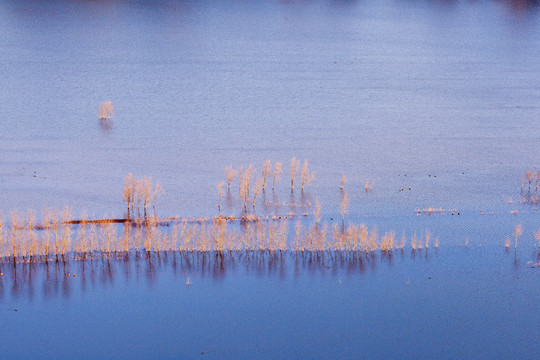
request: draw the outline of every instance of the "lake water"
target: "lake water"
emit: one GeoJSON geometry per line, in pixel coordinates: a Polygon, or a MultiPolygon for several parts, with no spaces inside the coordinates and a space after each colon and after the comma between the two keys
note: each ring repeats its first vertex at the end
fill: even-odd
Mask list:
{"type": "MultiPolygon", "coordinates": [[[[173,253],[165,259],[102,262],[28,267],[0,264],[5,275],[0,286],[0,347],[8,358],[202,358],[536,358],[539,328],[538,245],[531,232],[540,228],[537,205],[521,202],[520,182],[528,168],[540,169],[538,146],[540,139],[540,9],[536,1],[165,1],[0,1],[0,209],[6,219],[11,210],[71,207],[77,216],[85,208],[91,217],[123,217],[122,191],[125,175],[150,176],[166,190],[157,203],[159,216],[217,216],[218,183],[224,180],[224,168],[253,165],[259,169],[266,159],[283,162],[285,174],[267,200],[284,205],[320,199],[324,223],[339,222],[340,178],[345,172],[350,206],[348,220],[409,234],[429,229],[442,241],[439,253],[412,257],[409,249],[392,262],[367,260],[363,271],[358,263],[299,266],[291,253],[262,272],[257,269],[258,260],[234,257],[224,265],[225,271],[204,271],[205,266],[173,267],[173,253]],[[290,193],[287,173],[291,157],[308,160],[317,177],[303,192],[290,193]],[[504,252],[504,240],[520,222],[525,230],[516,254],[504,252]],[[115,115],[108,124],[98,121],[99,103],[109,100],[115,105],[115,115]],[[432,207],[447,210],[445,215],[416,215],[415,210],[432,207]],[[371,192],[363,190],[366,180],[374,181],[371,192]]],[[[235,185],[221,211],[234,215],[242,213],[235,185]]],[[[258,213],[273,215],[258,200],[258,213]]]]}
{"type": "MultiPolygon", "coordinates": [[[[40,209],[44,206],[86,208],[97,216],[122,214],[122,179],[130,172],[137,176],[150,176],[166,189],[159,206],[163,215],[215,215],[218,182],[223,180],[224,167],[254,164],[258,169],[264,160],[282,161],[286,172],[290,158],[308,159],[317,176],[309,191],[316,193],[327,212],[336,211],[339,200],[337,191],[343,171],[347,174],[352,208],[360,213],[412,212],[416,207],[434,207],[490,210],[506,196],[518,201],[520,180],[526,170],[539,165],[535,148],[540,136],[540,67],[539,12],[534,2],[385,2],[375,1],[257,2],[148,2],[1,1],[0,6],[2,84],[0,92],[2,171],[2,210],[40,209]],[[111,128],[104,129],[96,118],[99,104],[108,99],[116,106],[111,128]],[[375,181],[372,199],[361,198],[365,180],[375,181]],[[412,186],[411,194],[398,193],[403,186],[412,186]]],[[[281,193],[289,186],[285,178],[279,184],[281,193]]]]}
{"type": "Polygon", "coordinates": [[[414,254],[397,252],[392,257],[376,256],[316,259],[309,256],[293,255],[243,254],[225,257],[223,262],[214,256],[163,254],[149,258],[143,255],[125,260],[101,259],[83,262],[19,265],[17,269],[3,265],[4,276],[0,278],[0,316],[2,320],[0,343],[4,357],[12,359],[45,358],[63,359],[80,358],[235,358],[305,358],[309,359],[344,358],[441,358],[534,358],[538,348],[538,271],[509,253],[478,246],[469,246],[414,254]]]}

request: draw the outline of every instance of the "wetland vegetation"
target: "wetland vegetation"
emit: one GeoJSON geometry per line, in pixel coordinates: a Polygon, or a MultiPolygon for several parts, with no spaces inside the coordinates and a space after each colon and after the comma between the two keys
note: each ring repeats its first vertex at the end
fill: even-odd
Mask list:
{"type": "MultiPolygon", "coordinates": [[[[376,251],[391,257],[395,251],[428,252],[430,245],[439,249],[439,237],[434,239],[429,229],[425,229],[421,234],[412,233],[407,236],[404,229],[398,240],[395,230],[388,230],[379,235],[376,224],[370,229],[365,225],[345,220],[350,204],[345,186],[346,178],[342,176],[340,188],[341,199],[340,204],[341,223],[321,223],[322,205],[317,197],[315,203],[291,204],[289,212],[282,214],[277,207],[273,215],[257,215],[256,210],[258,197],[267,191],[276,192],[266,188],[268,177],[273,174],[273,188],[281,172],[281,163],[268,160],[262,164],[261,176],[254,179],[257,169],[252,165],[235,170],[230,166],[225,168],[225,181],[218,183],[218,216],[196,218],[158,217],[156,206],[158,198],[164,191],[157,182],[154,186],[150,177],[136,178],[130,173],[125,178],[122,198],[126,206],[125,217],[120,219],[107,218],[89,219],[85,209],[79,219],[74,219],[70,208],[66,207],[61,211],[44,209],[38,222],[33,209],[25,213],[11,212],[6,224],[0,215],[0,259],[11,264],[72,260],[83,261],[100,257],[113,257],[144,254],[149,255],[163,253],[217,254],[222,257],[226,254],[258,252],[271,254],[298,253],[332,259],[339,256],[372,256],[376,251]],[[242,206],[242,211],[237,215],[223,215],[221,210],[222,186],[227,182],[227,196],[231,197],[231,185],[238,174],[238,201],[242,206]],[[302,207],[302,214],[295,211],[297,206],[302,207]]],[[[415,211],[416,215],[461,215],[458,211],[431,207],[415,211]]],[[[306,160],[300,173],[301,185],[300,190],[304,195],[304,186],[310,183],[315,177],[306,160]]],[[[299,162],[293,157],[290,162],[291,186],[290,192],[294,192],[294,180],[299,168],[299,162]]],[[[514,230],[514,251],[518,252],[518,239],[523,233],[522,224],[516,224],[514,230]]],[[[533,232],[540,249],[540,232],[533,232]]],[[[506,236],[505,247],[510,248],[510,240],[506,236]]]]}

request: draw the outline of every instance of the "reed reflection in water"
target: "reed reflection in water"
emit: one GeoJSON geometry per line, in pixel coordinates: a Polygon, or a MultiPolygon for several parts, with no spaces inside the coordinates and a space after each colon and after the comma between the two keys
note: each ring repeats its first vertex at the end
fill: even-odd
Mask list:
{"type": "Polygon", "coordinates": [[[117,281],[127,283],[145,281],[148,286],[152,287],[160,276],[171,276],[179,281],[173,286],[184,286],[187,277],[209,278],[215,281],[221,281],[229,274],[237,274],[242,272],[247,275],[268,276],[284,280],[291,276],[335,274],[339,273],[352,274],[360,274],[377,271],[379,265],[390,267],[396,262],[426,260],[432,256],[438,256],[437,252],[430,253],[422,250],[410,252],[398,251],[390,253],[366,253],[341,251],[333,252],[307,252],[283,253],[263,251],[232,251],[223,253],[213,252],[166,252],[146,254],[123,254],[116,256],[89,258],[85,261],[46,262],[36,263],[6,263],[0,264],[2,275],[0,279],[0,299],[9,298],[13,300],[25,298],[32,302],[40,293],[43,299],[62,297],[69,298],[74,292],[83,294],[97,288],[109,288],[115,286],[117,281]]]}

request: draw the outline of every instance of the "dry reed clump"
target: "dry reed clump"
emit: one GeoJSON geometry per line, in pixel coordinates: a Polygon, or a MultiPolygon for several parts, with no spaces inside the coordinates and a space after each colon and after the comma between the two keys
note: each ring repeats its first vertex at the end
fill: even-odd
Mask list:
{"type": "Polygon", "coordinates": [[[387,252],[392,251],[394,250],[394,246],[395,232],[391,231],[386,233],[381,237],[380,247],[382,251],[387,252]]]}
{"type": "Polygon", "coordinates": [[[263,168],[261,173],[262,179],[262,191],[264,191],[266,187],[267,179],[272,173],[271,165],[271,161],[269,160],[268,160],[263,163],[263,168]]]}
{"type": "MultiPolygon", "coordinates": [[[[529,169],[525,174],[525,176],[524,181],[525,179],[528,183],[528,190],[530,193],[531,189],[531,183],[536,180],[536,184],[538,181],[538,177],[537,172],[532,170],[533,169],[529,169]]],[[[523,179],[522,181],[522,185],[524,183],[523,179]]]]}
{"type": "MultiPolygon", "coordinates": [[[[536,241],[538,241],[538,248],[540,251],[540,229],[536,232],[533,231],[533,234],[536,241]]],[[[0,226],[1,228],[1,224],[0,222],[0,226]]],[[[1,218],[0,220],[1,222],[1,218]]]]}
{"type": "Polygon", "coordinates": [[[237,171],[232,168],[232,165],[229,166],[225,168],[225,173],[228,191],[230,191],[230,187],[231,183],[234,179],[238,173],[237,171]]]}
{"type": "MultiPolygon", "coordinates": [[[[257,170],[250,164],[246,169],[242,165],[238,171],[229,166],[225,169],[226,180],[229,191],[231,183],[238,174],[238,195],[240,202],[242,205],[245,216],[247,216],[248,209],[248,205],[252,204],[253,212],[255,214],[256,207],[256,203],[258,196],[265,191],[270,177],[272,177],[272,190],[274,190],[276,182],[279,180],[282,173],[282,166],[280,162],[276,162],[273,167],[270,160],[266,160],[262,166],[261,177],[254,180],[257,170]]],[[[220,208],[221,199],[219,197],[218,202],[218,208],[220,208]]],[[[222,195],[221,191],[218,195],[222,195]]]]}
{"type": "Polygon", "coordinates": [[[255,209],[257,196],[262,192],[260,191],[264,191],[264,180],[261,178],[258,178],[253,186],[253,212],[255,215],[255,209]]]}
{"type": "Polygon", "coordinates": [[[147,219],[148,215],[148,209],[150,206],[153,208],[154,216],[156,216],[156,203],[159,196],[163,194],[163,188],[157,183],[152,187],[151,177],[148,177],[140,179],[134,179],[131,173],[129,173],[125,180],[123,192],[123,200],[127,205],[127,218],[131,219],[134,215],[136,209],[138,219],[142,216],[147,219]],[[141,207],[143,211],[141,213],[141,207]]]}
{"type": "MultiPolygon", "coordinates": [[[[256,207],[256,201],[259,195],[265,192],[271,177],[272,181],[272,191],[275,191],[276,184],[280,179],[283,172],[281,162],[276,162],[272,165],[271,160],[265,160],[262,165],[262,169],[259,178],[255,178],[256,170],[251,164],[247,167],[241,166],[237,171],[231,166],[225,167],[225,173],[228,191],[236,176],[238,179],[238,197],[242,205],[245,216],[247,216],[248,210],[248,205],[252,205],[253,213],[255,213],[256,207]]],[[[308,169],[308,161],[304,160],[304,165],[301,171],[299,170],[300,162],[293,157],[291,160],[291,192],[293,192],[295,182],[299,176],[299,180],[301,184],[302,192],[305,186],[309,185],[315,177],[314,172],[308,169]]],[[[129,191],[125,191],[125,202],[129,203],[130,199],[129,191]]],[[[267,210],[269,202],[265,200],[264,205],[267,210]]],[[[221,200],[219,197],[218,202],[218,208],[220,208],[221,200]]],[[[125,182],[131,181],[128,177],[125,182]]],[[[126,184],[125,189],[130,189],[126,184]]],[[[228,198],[229,204],[232,199],[228,198]]]]}
{"type": "Polygon", "coordinates": [[[308,162],[306,158],[305,160],[300,174],[301,182],[301,191],[303,191],[305,185],[308,185],[314,180],[315,176],[314,172],[308,170],[308,162]]]}
{"type": "Polygon", "coordinates": [[[112,118],[114,111],[114,107],[111,102],[112,101],[106,101],[101,103],[99,108],[98,115],[99,119],[102,120],[108,120],[112,118]]]}
{"type": "Polygon", "coordinates": [[[280,162],[276,162],[274,165],[273,178],[272,189],[274,192],[276,182],[279,180],[282,174],[282,163],[280,162]]]}
{"type": "Polygon", "coordinates": [[[411,237],[411,247],[413,251],[416,251],[418,248],[418,239],[416,233],[414,233],[411,237]]]}
{"type": "Polygon", "coordinates": [[[332,230],[332,240],[328,248],[340,252],[353,252],[372,253],[379,248],[383,251],[388,251],[386,243],[381,247],[378,241],[378,232],[375,226],[370,232],[365,224],[358,225],[350,223],[346,228],[341,228],[335,223],[332,230]]]}
{"type": "Polygon", "coordinates": [[[248,168],[244,170],[243,167],[240,169],[239,186],[239,197],[243,203],[244,211],[247,212],[247,206],[249,202],[250,198],[250,191],[251,183],[253,179],[253,175],[255,170],[250,163],[248,168]]]}
{"type": "Polygon", "coordinates": [[[539,200],[540,200],[540,196],[538,192],[538,184],[540,180],[540,171],[536,171],[531,168],[526,172],[524,177],[522,178],[521,183],[522,202],[525,203],[538,204],[539,200]],[[526,193],[524,191],[524,187],[525,183],[528,183],[528,189],[526,193]],[[534,195],[531,191],[531,186],[534,181],[534,185],[535,183],[534,190],[534,195]]]}
{"type": "MultiPolygon", "coordinates": [[[[48,209],[44,210],[41,223],[37,224],[33,211],[24,215],[14,211],[10,217],[9,234],[6,238],[2,219],[0,216],[0,242],[1,258],[3,262],[22,263],[75,260],[82,261],[99,257],[103,258],[128,256],[132,253],[152,255],[167,252],[194,252],[207,253],[212,252],[220,255],[235,251],[281,253],[287,252],[300,253],[309,253],[319,256],[343,253],[354,254],[372,254],[379,249],[383,255],[391,255],[394,250],[403,250],[406,241],[404,233],[400,244],[396,243],[394,231],[386,232],[379,238],[376,226],[369,230],[365,224],[358,225],[350,223],[345,228],[334,223],[330,238],[328,224],[321,224],[320,204],[317,198],[314,214],[314,220],[310,225],[298,220],[294,224],[293,234],[289,234],[289,220],[285,219],[253,217],[240,222],[240,226],[236,226],[224,217],[191,220],[183,219],[168,231],[162,231],[162,223],[155,215],[146,219],[126,220],[122,224],[88,219],[85,211],[79,220],[72,220],[71,209],[65,208],[61,213],[48,209]]],[[[426,231],[425,241],[417,240],[414,234],[411,242],[413,252],[429,245],[431,234],[426,231]]]]}
{"type": "Polygon", "coordinates": [[[364,186],[365,187],[365,191],[368,192],[372,191],[374,183],[374,181],[369,182],[371,181],[369,180],[370,179],[366,180],[366,182],[364,186]]]}

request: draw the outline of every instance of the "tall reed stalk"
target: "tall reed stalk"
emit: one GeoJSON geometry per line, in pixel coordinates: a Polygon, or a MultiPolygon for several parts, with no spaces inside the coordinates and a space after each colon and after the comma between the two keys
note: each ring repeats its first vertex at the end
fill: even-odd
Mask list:
{"type": "Polygon", "coordinates": [[[280,162],[276,162],[274,165],[273,178],[272,189],[274,192],[276,182],[280,179],[282,172],[282,163],[280,162]]]}
{"type": "Polygon", "coordinates": [[[304,189],[304,186],[309,184],[314,180],[315,176],[314,172],[308,170],[308,163],[307,159],[305,159],[303,167],[300,174],[301,180],[301,191],[305,190],[304,189]]]}
{"type": "Polygon", "coordinates": [[[229,192],[231,183],[234,179],[238,172],[232,168],[232,165],[231,165],[225,168],[225,173],[227,184],[227,188],[229,192]]]}
{"type": "Polygon", "coordinates": [[[267,179],[272,173],[271,165],[271,161],[269,160],[268,160],[263,163],[262,173],[261,171],[262,181],[262,191],[265,191],[267,180],[267,179]]]}
{"type": "Polygon", "coordinates": [[[522,225],[521,224],[517,224],[514,229],[515,241],[515,251],[517,251],[518,236],[522,235],[523,231],[522,225]]]}
{"type": "Polygon", "coordinates": [[[340,189],[343,190],[345,185],[347,181],[347,179],[345,173],[343,173],[342,176],[341,180],[340,189]]]}
{"type": "Polygon", "coordinates": [[[135,179],[130,172],[125,179],[123,193],[123,200],[127,205],[127,219],[131,219],[134,215],[135,211],[135,203],[137,203],[137,216],[141,217],[141,204],[142,206],[144,219],[148,217],[148,208],[152,206],[154,216],[156,216],[156,208],[157,198],[163,194],[163,189],[158,182],[153,187],[151,177],[148,177],[140,179],[135,179]]]}

